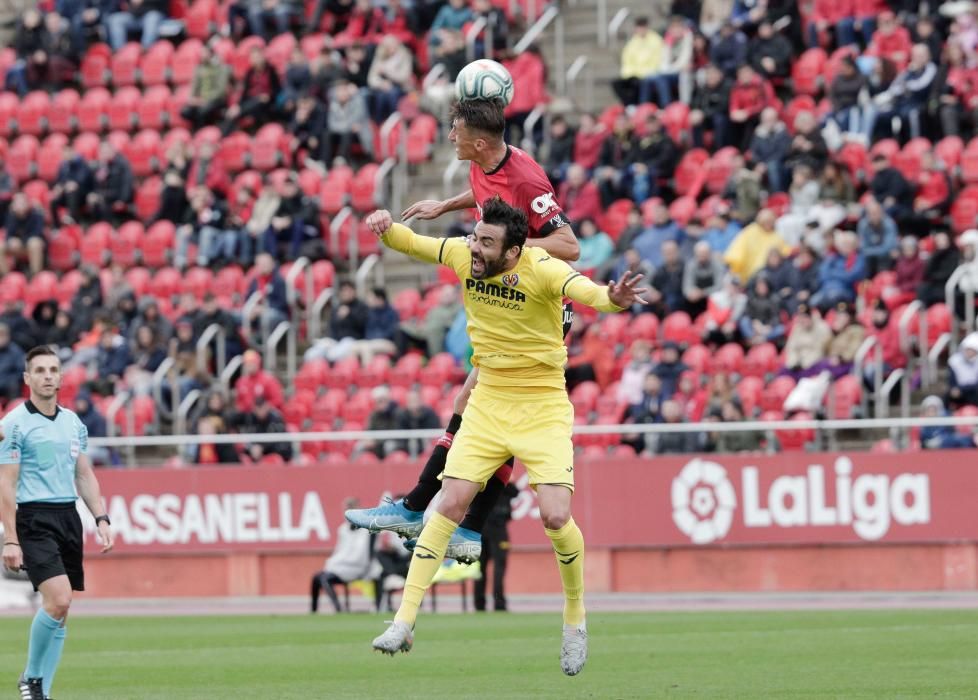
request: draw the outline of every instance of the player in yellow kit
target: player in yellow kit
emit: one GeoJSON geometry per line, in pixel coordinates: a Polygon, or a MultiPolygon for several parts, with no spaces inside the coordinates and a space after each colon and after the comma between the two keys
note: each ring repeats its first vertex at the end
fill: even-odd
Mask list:
{"type": "Polygon", "coordinates": [[[574,485],[572,431],[573,413],[563,376],[567,355],[562,333],[562,300],[564,296],[602,311],[620,311],[642,300],[645,289],[636,287],[641,276],[626,276],[602,288],[541,248],[525,247],[528,226],[526,214],[495,198],[483,202],[482,217],[471,237],[449,239],[420,236],[401,224],[394,224],[390,212],[378,211],[367,217],[366,224],[389,247],[425,262],[447,265],[457,273],[462,285],[467,328],[473,347],[472,361],[481,374],[466,408],[462,425],[448,454],[440,500],[436,512],[422,530],[414,552],[400,608],[389,628],[373,641],[374,648],[390,654],[410,650],[413,643],[413,627],[424,593],[441,563],[450,538],[474,497],[503,461],[515,454],[524,464],[538,497],[541,520],[556,552],[565,598],[561,667],[568,676],[579,673],[588,655],[583,596],[583,538],[570,513],[574,485]]]}

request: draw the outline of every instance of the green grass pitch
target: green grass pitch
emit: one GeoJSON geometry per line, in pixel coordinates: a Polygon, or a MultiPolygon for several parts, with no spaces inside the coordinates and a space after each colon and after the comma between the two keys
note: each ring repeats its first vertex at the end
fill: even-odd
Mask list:
{"type": "MultiPolygon", "coordinates": [[[[570,698],[801,698],[820,699],[978,698],[978,610],[590,614],[590,657],[584,672],[574,679],[562,676],[558,662],[560,618],[553,614],[422,615],[412,653],[391,658],[370,651],[370,640],[384,628],[382,616],[359,614],[345,616],[72,618],[66,651],[53,693],[56,700],[149,700],[343,698],[371,699],[570,698]]],[[[15,697],[15,680],[23,664],[29,619],[4,617],[0,624],[0,698],[15,697]]]]}

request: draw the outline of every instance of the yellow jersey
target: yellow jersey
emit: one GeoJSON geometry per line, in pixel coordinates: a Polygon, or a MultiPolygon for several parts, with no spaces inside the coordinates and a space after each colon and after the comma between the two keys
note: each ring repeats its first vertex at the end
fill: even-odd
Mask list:
{"type": "Polygon", "coordinates": [[[491,278],[476,280],[471,277],[471,255],[466,238],[436,238],[421,236],[402,224],[394,224],[381,238],[385,245],[424,262],[441,264],[453,269],[461,281],[468,333],[473,347],[472,365],[480,368],[480,382],[488,386],[565,389],[564,372],[568,354],[563,341],[562,300],[564,296],[602,311],[622,311],[609,300],[607,288],[596,284],[561,260],[536,247],[524,247],[515,267],[491,278]]]}

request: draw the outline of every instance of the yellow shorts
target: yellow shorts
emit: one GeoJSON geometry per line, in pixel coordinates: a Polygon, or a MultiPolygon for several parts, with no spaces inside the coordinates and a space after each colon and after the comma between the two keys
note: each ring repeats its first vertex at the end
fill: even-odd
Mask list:
{"type": "Polygon", "coordinates": [[[525,465],[531,485],[545,484],[564,485],[574,491],[572,430],[575,412],[565,391],[556,390],[537,393],[501,390],[478,383],[473,391],[463,414],[463,421],[448,454],[444,476],[485,484],[497,469],[513,455],[525,465]]]}

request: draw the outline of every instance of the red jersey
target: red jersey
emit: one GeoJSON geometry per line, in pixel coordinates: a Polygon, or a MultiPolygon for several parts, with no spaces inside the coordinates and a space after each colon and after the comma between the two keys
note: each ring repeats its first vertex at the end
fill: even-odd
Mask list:
{"type": "Polygon", "coordinates": [[[507,146],[507,152],[500,164],[487,174],[476,162],[470,163],[469,182],[477,204],[478,216],[481,220],[481,203],[498,194],[505,203],[526,212],[529,222],[529,237],[542,238],[568,223],[558,202],[552,186],[542,167],[529,155],[517,147],[507,146]]]}

